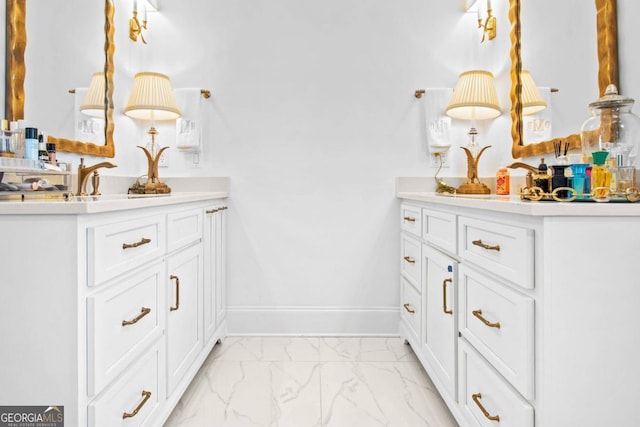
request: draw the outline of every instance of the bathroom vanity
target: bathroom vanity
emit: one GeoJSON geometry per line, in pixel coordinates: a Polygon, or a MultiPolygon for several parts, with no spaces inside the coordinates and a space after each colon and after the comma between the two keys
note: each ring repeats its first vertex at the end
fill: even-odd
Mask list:
{"type": "Polygon", "coordinates": [[[521,201],[513,197],[451,197],[428,193],[399,191],[401,235],[400,266],[401,309],[400,334],[408,341],[461,426],[546,427],[568,426],[597,427],[605,425],[627,426],[640,425],[640,414],[635,408],[640,391],[640,366],[637,362],[640,289],[636,267],[640,250],[640,203],[569,203],[521,201]]]}
{"type": "Polygon", "coordinates": [[[0,401],[4,405],[29,405],[64,406],[65,426],[110,427],[123,424],[134,426],[159,426],[167,418],[216,342],[226,335],[225,306],[225,242],[226,192],[176,193],[160,197],[113,195],[70,200],[0,202],[1,268],[0,321],[3,325],[0,350],[0,401]]]}

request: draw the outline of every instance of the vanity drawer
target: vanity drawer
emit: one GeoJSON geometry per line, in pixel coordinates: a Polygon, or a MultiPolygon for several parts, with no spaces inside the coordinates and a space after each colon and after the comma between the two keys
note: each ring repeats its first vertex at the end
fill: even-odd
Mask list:
{"type": "Polygon", "coordinates": [[[172,252],[188,245],[201,239],[203,234],[203,222],[202,209],[193,209],[180,212],[167,214],[167,236],[168,252],[172,252]]]}
{"type": "Polygon", "coordinates": [[[416,335],[413,336],[417,343],[421,332],[421,314],[422,308],[420,295],[416,290],[408,281],[401,277],[401,319],[403,319],[410,328],[411,332],[416,335]]]}
{"type": "Polygon", "coordinates": [[[422,218],[423,228],[422,235],[423,239],[433,245],[448,251],[453,254],[456,254],[457,240],[457,217],[455,214],[424,208],[422,210],[422,218]]]}
{"type": "Polygon", "coordinates": [[[525,400],[497,373],[462,339],[459,348],[459,385],[460,389],[459,404],[461,411],[468,422],[468,426],[495,427],[534,427],[534,410],[529,403],[525,400]],[[499,417],[499,419],[493,419],[489,417],[499,417]]]}
{"type": "Polygon", "coordinates": [[[120,283],[90,297],[87,301],[88,337],[88,395],[92,396],[100,392],[107,384],[118,376],[132,362],[136,359],[151,342],[163,333],[164,315],[164,299],[163,286],[165,282],[164,264],[157,263],[142,272],[122,279],[120,283]]]}
{"type": "Polygon", "coordinates": [[[160,258],[165,253],[166,241],[165,229],[166,225],[165,215],[156,215],[148,217],[129,220],[89,228],[87,238],[88,262],[88,286],[94,286],[125,272],[160,258]]]}
{"type": "Polygon", "coordinates": [[[162,348],[164,341],[160,340],[147,352],[118,380],[98,398],[88,405],[88,417],[89,425],[95,427],[110,427],[119,426],[136,427],[144,425],[156,425],[153,420],[161,408],[161,404],[164,400],[164,384],[163,375],[164,361],[162,348]]]}
{"type": "Polygon", "coordinates": [[[401,229],[416,236],[417,237],[421,237],[422,222],[421,209],[418,207],[403,204],[401,207],[401,229]]]}
{"type": "Polygon", "coordinates": [[[459,254],[462,258],[471,262],[518,285],[529,289],[534,287],[534,231],[530,229],[465,217],[459,217],[459,254]]]}
{"type": "Polygon", "coordinates": [[[401,239],[401,265],[400,269],[403,276],[420,292],[421,288],[420,284],[421,272],[421,245],[419,241],[407,235],[402,234],[401,239]]]}
{"type": "Polygon", "coordinates": [[[474,270],[463,265],[459,268],[460,276],[459,301],[459,329],[462,335],[525,397],[531,400],[534,396],[534,302],[532,298],[521,294],[474,270]]]}

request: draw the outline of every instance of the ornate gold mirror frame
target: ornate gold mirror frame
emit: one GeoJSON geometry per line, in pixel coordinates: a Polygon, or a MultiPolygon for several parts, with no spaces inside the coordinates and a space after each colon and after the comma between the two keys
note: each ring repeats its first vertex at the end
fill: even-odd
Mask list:
{"type": "MultiPolygon", "coordinates": [[[[512,106],[511,111],[512,127],[511,131],[512,137],[512,157],[516,159],[554,152],[554,142],[559,141],[568,141],[571,149],[581,148],[580,133],[572,134],[566,137],[557,138],[532,144],[524,145],[523,138],[523,129],[521,95],[522,85],[520,74],[522,70],[521,43],[521,27],[520,8],[521,0],[509,0],[510,4],[509,15],[511,26],[510,38],[511,42],[510,56],[511,60],[511,88],[510,95],[512,106]]],[[[599,69],[598,74],[598,82],[601,97],[609,83],[618,85],[617,23],[616,0],[595,0],[596,12],[599,69]]]]}
{"type": "MultiPolygon", "coordinates": [[[[26,0],[6,0],[6,83],[5,116],[10,120],[16,120],[24,117],[24,83],[26,71],[26,65],[24,61],[27,40],[26,23],[26,0]]],[[[107,157],[115,157],[115,149],[113,135],[114,130],[113,115],[113,81],[114,63],[113,59],[115,47],[114,42],[114,7],[113,0],[105,0],[105,23],[104,27],[105,37],[104,53],[105,57],[104,69],[105,75],[105,145],[100,145],[57,137],[49,136],[49,141],[54,142],[57,150],[61,151],[107,157]]]]}

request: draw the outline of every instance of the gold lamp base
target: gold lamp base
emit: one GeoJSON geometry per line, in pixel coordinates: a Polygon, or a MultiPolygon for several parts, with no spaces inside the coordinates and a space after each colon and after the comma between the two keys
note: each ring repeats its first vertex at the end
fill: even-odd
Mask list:
{"type": "Polygon", "coordinates": [[[148,162],[147,183],[140,183],[136,181],[133,186],[129,188],[128,193],[131,194],[167,194],[171,192],[170,187],[166,184],[159,181],[158,168],[159,159],[164,151],[170,147],[164,147],[158,151],[154,158],[151,153],[144,147],[137,146],[143,150],[147,158],[148,162]]]}
{"type": "Polygon", "coordinates": [[[480,183],[465,183],[456,188],[456,192],[460,194],[490,194],[491,192],[490,188],[485,185],[486,184],[480,183]]]}
{"type": "Polygon", "coordinates": [[[471,150],[465,147],[460,147],[465,151],[467,158],[467,182],[461,185],[457,188],[456,192],[460,194],[490,194],[491,190],[484,184],[479,181],[478,176],[478,164],[480,157],[485,150],[492,146],[486,146],[477,151],[474,139],[477,132],[473,127],[469,134],[471,134],[473,150],[471,150]],[[476,150],[478,154],[473,154],[476,150]]]}

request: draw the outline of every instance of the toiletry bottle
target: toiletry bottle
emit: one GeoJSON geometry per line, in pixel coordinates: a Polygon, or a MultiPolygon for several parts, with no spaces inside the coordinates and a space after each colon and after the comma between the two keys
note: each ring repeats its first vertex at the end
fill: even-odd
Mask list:
{"type": "Polygon", "coordinates": [[[544,193],[548,193],[551,191],[550,186],[550,178],[548,174],[548,167],[544,161],[544,158],[541,158],[541,162],[538,167],[538,174],[535,175],[534,180],[534,186],[541,188],[544,193]]]}
{"type": "Polygon", "coordinates": [[[13,157],[14,154],[11,145],[11,135],[9,129],[9,120],[3,119],[1,124],[0,141],[0,156],[5,157],[13,157]]]}
{"type": "Polygon", "coordinates": [[[12,141],[12,145],[15,157],[22,159],[25,157],[24,134],[24,130],[19,127],[19,123],[16,121],[10,121],[10,129],[12,141]]]}
{"type": "MultiPolygon", "coordinates": [[[[566,188],[568,185],[568,181],[566,175],[566,170],[568,167],[568,165],[553,165],[552,168],[553,172],[552,181],[552,190],[555,190],[559,188],[566,188]]],[[[556,196],[562,199],[569,198],[568,190],[561,190],[556,192],[556,196]]]]}
{"type": "Polygon", "coordinates": [[[575,191],[576,195],[576,199],[581,200],[588,200],[590,196],[589,195],[589,179],[586,174],[589,165],[584,163],[574,163],[570,165],[572,173],[572,177],[570,179],[570,185],[575,191]]]}
{"type": "Polygon", "coordinates": [[[38,133],[37,128],[27,127],[25,130],[25,154],[24,158],[31,160],[38,160],[38,133]]]}
{"type": "Polygon", "coordinates": [[[496,195],[510,195],[510,176],[508,170],[505,168],[500,168],[497,173],[496,178],[496,195]]]}
{"type": "Polygon", "coordinates": [[[591,172],[591,190],[592,198],[597,201],[609,201],[609,196],[611,181],[611,176],[612,174],[609,168],[605,165],[607,157],[609,153],[606,151],[598,151],[592,153],[593,163],[594,161],[591,172]]]}
{"type": "Polygon", "coordinates": [[[48,162],[48,154],[46,148],[46,143],[44,138],[45,138],[43,134],[40,134],[38,138],[38,160],[44,163],[48,162]]]}
{"type": "Polygon", "coordinates": [[[46,146],[47,151],[49,160],[49,164],[50,163],[54,165],[57,165],[56,152],[56,147],[55,143],[47,143],[46,146]]]}

